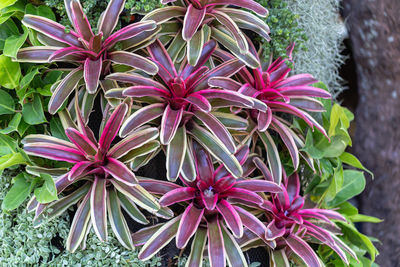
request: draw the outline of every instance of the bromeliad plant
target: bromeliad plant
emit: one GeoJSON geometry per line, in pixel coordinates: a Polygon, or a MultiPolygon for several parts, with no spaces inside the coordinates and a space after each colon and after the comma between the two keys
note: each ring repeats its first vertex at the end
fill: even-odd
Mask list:
{"type": "MultiPolygon", "coordinates": [[[[160,117],[162,122],[156,122],[160,127],[160,138],[161,144],[166,146],[167,164],[167,179],[176,180],[180,173],[189,182],[195,179],[194,165],[190,150],[187,148],[190,141],[190,136],[194,138],[211,152],[218,160],[222,161],[230,172],[236,177],[241,177],[242,169],[239,163],[233,155],[236,150],[236,145],[230,133],[217,117],[211,113],[212,109],[211,101],[216,100],[228,107],[236,106],[243,107],[250,107],[254,106],[253,100],[237,92],[231,90],[211,89],[208,85],[208,80],[213,77],[222,75],[228,77],[232,76],[245,66],[242,62],[234,58],[213,68],[209,68],[206,64],[212,59],[211,57],[217,45],[215,41],[211,40],[205,44],[199,62],[194,66],[185,63],[181,64],[178,71],[171,58],[160,41],[156,41],[147,48],[152,59],[158,67],[159,71],[155,79],[146,78],[134,73],[114,73],[105,78],[125,83],[132,83],[134,87],[111,89],[106,93],[106,97],[116,98],[129,97],[147,104],[132,114],[121,127],[120,136],[124,137],[134,130],[160,117]],[[151,99],[146,101],[143,97],[148,97],[151,99]],[[205,128],[199,125],[198,123],[204,124],[205,128]]],[[[230,120],[242,121],[240,117],[230,116],[230,120]]],[[[265,111],[266,106],[261,103],[265,111]]]]}
{"type": "Polygon", "coordinates": [[[111,63],[124,64],[151,74],[157,73],[158,69],[156,65],[141,55],[130,52],[118,51],[118,43],[122,41],[129,41],[131,47],[136,48],[149,42],[157,30],[157,25],[152,21],[145,21],[132,24],[112,33],[118,22],[119,16],[123,9],[125,0],[111,0],[103,15],[99,19],[98,33],[94,34],[85,14],[84,14],[79,0],[65,0],[65,8],[69,18],[75,30],[69,29],[47,18],[33,15],[25,15],[22,23],[26,26],[37,31],[39,35],[39,40],[45,45],[22,48],[16,57],[19,62],[41,63],[54,62],[65,62],[77,65],[62,81],[54,85],[53,94],[49,103],[49,112],[54,115],[78,85],[83,77],[87,94],[96,94],[102,76],[110,73],[111,63]]]}
{"type": "Polygon", "coordinates": [[[47,205],[39,204],[34,197],[27,208],[32,211],[36,209],[34,224],[37,227],[47,220],[52,219],[64,212],[71,206],[79,202],[79,205],[72,223],[66,246],[68,250],[74,252],[83,241],[92,226],[101,241],[107,240],[107,211],[113,232],[123,246],[129,249],[134,248],[126,221],[121,211],[121,206],[134,219],[145,224],[149,222],[138,209],[136,204],[153,213],[157,213],[160,207],[156,199],[140,186],[134,174],[123,162],[131,151],[155,140],[159,134],[157,128],[148,128],[135,132],[111,147],[113,142],[128,111],[128,104],[122,103],[116,107],[105,126],[98,143],[93,133],[85,124],[78,108],[77,111],[78,129],[68,128],[65,132],[71,142],[69,142],[46,135],[29,135],[24,140],[24,149],[27,154],[48,159],[68,162],[74,164],[68,173],[57,178],[55,182],[58,195],[72,187],[77,186],[76,190],[58,200],[47,205]]]}
{"type": "MultiPolygon", "coordinates": [[[[324,112],[324,105],[317,98],[330,98],[330,93],[326,90],[311,86],[319,81],[309,74],[299,74],[288,77],[291,70],[293,45],[287,48],[287,58],[279,58],[264,69],[263,65],[255,50],[254,45],[251,48],[252,53],[260,63],[261,67],[255,69],[249,70],[245,68],[241,69],[238,75],[241,79],[237,80],[227,77],[212,77],[209,81],[210,86],[238,92],[253,99],[257,99],[263,103],[268,107],[265,111],[258,108],[246,109],[245,115],[249,120],[250,128],[241,135],[247,139],[253,137],[252,133],[257,132],[265,147],[268,152],[268,161],[271,166],[273,177],[276,182],[280,183],[282,176],[280,160],[276,144],[269,133],[271,129],[278,133],[288,150],[294,167],[296,170],[300,163],[299,154],[307,160],[308,156],[304,153],[299,153],[298,146],[304,146],[304,137],[297,134],[294,130],[290,128],[290,124],[282,114],[290,114],[304,120],[311,129],[316,128],[327,137],[327,135],[324,129],[308,112],[324,112]]],[[[233,56],[220,50],[218,54],[221,60],[230,60],[233,56]]]]}
{"type": "Polygon", "coordinates": [[[210,36],[219,42],[236,55],[241,55],[250,67],[257,67],[257,63],[253,57],[249,54],[249,47],[246,36],[240,29],[251,30],[268,40],[270,31],[265,22],[250,12],[235,8],[231,8],[226,6],[232,6],[246,9],[264,17],[268,15],[268,10],[253,0],[228,1],[220,0],[187,0],[183,1],[169,0],[163,0],[163,4],[171,3],[173,5],[151,11],[142,20],[152,20],[159,24],[163,24],[171,20],[178,25],[182,23],[182,27],[177,27],[176,36],[173,42],[179,47],[178,52],[183,49],[186,42],[186,53],[188,61],[192,65],[196,65],[202,53],[203,46],[210,36]]]}
{"type": "Polygon", "coordinates": [[[244,227],[263,240],[271,247],[275,247],[275,243],[265,240],[266,227],[258,218],[241,206],[248,206],[261,205],[264,201],[259,192],[280,192],[282,188],[273,182],[264,180],[247,178],[254,171],[255,167],[252,161],[253,155],[249,155],[249,149],[245,146],[241,147],[236,154],[237,159],[241,163],[245,170],[244,176],[238,179],[229,174],[223,164],[214,169],[213,161],[209,153],[196,142],[193,142],[193,150],[196,165],[196,180],[191,182],[181,179],[183,186],[168,182],[153,180],[141,180],[140,184],[146,189],[154,194],[161,195],[160,205],[166,208],[175,204],[185,207],[183,213],[171,220],[155,227],[146,228],[134,234],[133,238],[135,245],[143,245],[138,258],[145,260],[150,258],[171,241],[175,237],[177,247],[181,249],[185,248],[193,236],[192,248],[188,259],[187,266],[201,266],[206,242],[208,246],[208,253],[211,266],[225,266],[226,259],[233,266],[247,266],[246,260],[235,239],[242,237],[244,227]]]}
{"type": "MultiPolygon", "coordinates": [[[[79,246],[84,248],[87,235],[92,230],[103,241],[108,237],[108,223],[123,247],[143,246],[139,254],[141,259],[148,259],[175,238],[177,247],[189,255],[187,266],[201,266],[204,256],[209,259],[212,267],[226,266],[249,266],[243,252],[252,247],[266,247],[271,256],[270,266],[289,266],[289,262],[321,267],[322,259],[327,265],[351,264],[358,260],[364,262],[367,251],[373,262],[376,251],[368,238],[357,231],[353,223],[360,220],[355,208],[345,201],[357,193],[348,193],[347,185],[359,180],[356,192],[365,179],[359,172],[343,170],[343,163],[360,169],[362,166],[352,155],[343,151],[352,142],[347,131],[352,116],[323,98],[330,98],[328,91],[316,87],[317,80],[308,74],[291,75],[293,46],[288,47],[288,58],[279,58],[267,67],[262,62],[255,48],[260,46],[242,30],[250,30],[268,40],[269,27],[257,15],[266,16],[267,10],[252,0],[174,0],[163,1],[167,6],[147,14],[140,22],[131,24],[113,33],[125,3],[124,0],[111,0],[99,20],[97,35],[92,30],[78,0],[64,0],[66,11],[74,29],[67,29],[54,21],[35,15],[21,15],[20,11],[11,20],[23,19],[24,26],[15,28],[18,30],[5,42],[3,55],[0,55],[0,75],[4,69],[18,76],[9,75],[1,80],[0,85],[16,93],[0,92],[5,97],[0,101],[0,121],[6,116],[8,127],[0,131],[0,153],[10,148],[19,155],[18,163],[30,165],[17,178],[2,205],[8,211],[21,203],[35,185],[35,195],[28,204],[28,211],[35,211],[34,227],[55,218],[76,204],[76,211],[66,243],[67,250],[75,252],[79,246]],[[138,177],[133,172],[145,165],[163,149],[166,155],[167,180],[138,177]],[[146,211],[167,221],[139,230],[131,236],[125,213],[140,224],[150,224],[146,211]],[[17,132],[24,141],[24,151],[2,133],[17,132]],[[331,142],[324,129],[310,113],[328,110],[321,116],[331,142]],[[17,95],[22,106],[22,117],[14,104],[11,95],[17,95]],[[49,126],[47,110],[51,115],[58,111],[59,118],[51,118],[49,126]],[[91,127],[101,125],[97,139],[91,127]],[[21,118],[34,127],[24,128],[21,118]],[[41,107],[51,97],[48,110],[41,107]],[[47,63],[36,67],[26,62],[47,63]],[[359,237],[356,242],[349,241],[355,233],[359,237]],[[23,42],[29,36],[29,48],[23,42]],[[22,62],[12,62],[8,55],[22,62]],[[20,38],[18,28],[25,32],[20,38]],[[346,244],[357,252],[357,257],[346,244]],[[101,107],[101,112],[97,109],[97,102],[101,107]]],[[[7,157],[0,159],[0,166],[11,166],[7,157]]],[[[13,8],[2,14],[3,19],[13,8]]]]}
{"type": "MultiPolygon", "coordinates": [[[[289,259],[298,262],[300,265],[303,261],[307,266],[324,266],[316,252],[312,248],[309,243],[322,244],[327,246],[337,253],[346,265],[350,264],[346,252],[357,260],[356,253],[337,236],[341,234],[339,228],[330,220],[347,221],[340,213],[332,210],[316,208],[304,208],[305,202],[305,198],[300,195],[300,183],[299,176],[296,172],[288,177],[285,176],[282,185],[282,191],[276,193],[272,193],[270,199],[265,199],[261,206],[265,212],[266,219],[265,223],[266,227],[265,236],[263,240],[253,233],[247,230],[243,236],[238,242],[245,250],[253,247],[262,246],[265,240],[276,242],[276,247],[268,247],[270,254],[270,264],[277,267],[284,266],[290,267],[289,259]]],[[[257,159],[256,164],[262,171],[266,180],[272,181],[272,177],[268,168],[264,163],[257,159]]]]}

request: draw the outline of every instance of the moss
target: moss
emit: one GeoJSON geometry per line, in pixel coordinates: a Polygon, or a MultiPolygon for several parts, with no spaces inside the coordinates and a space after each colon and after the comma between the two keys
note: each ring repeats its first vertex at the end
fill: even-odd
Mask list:
{"type": "Polygon", "coordinates": [[[313,75],[318,79],[327,85],[331,93],[336,97],[340,92],[344,90],[343,81],[339,75],[339,68],[343,63],[344,59],[341,55],[343,40],[346,34],[345,25],[340,21],[339,14],[339,0],[280,0],[286,4],[289,11],[298,16],[298,27],[303,30],[307,37],[302,44],[305,48],[301,52],[295,53],[294,59],[295,65],[295,73],[309,73],[313,75]]]}
{"type": "Polygon", "coordinates": [[[271,30],[270,37],[271,35],[271,41],[269,42],[262,38],[258,37],[259,40],[263,48],[264,58],[269,59],[272,53],[273,58],[284,57],[286,56],[286,49],[292,42],[296,42],[295,53],[300,53],[307,48],[303,45],[307,41],[307,37],[303,29],[299,24],[300,17],[289,9],[288,8],[288,3],[282,0],[256,0],[269,10],[269,16],[264,19],[270,28],[271,30]]]}

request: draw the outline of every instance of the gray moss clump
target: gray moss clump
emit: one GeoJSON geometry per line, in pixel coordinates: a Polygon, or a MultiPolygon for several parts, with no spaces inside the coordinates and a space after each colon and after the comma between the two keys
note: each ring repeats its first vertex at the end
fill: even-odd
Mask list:
{"type": "Polygon", "coordinates": [[[295,53],[294,60],[296,73],[309,73],[313,75],[328,86],[335,98],[340,92],[344,90],[343,82],[338,73],[340,65],[342,65],[344,60],[340,53],[342,50],[342,42],[345,37],[346,33],[344,25],[339,18],[339,0],[281,0],[287,4],[287,8],[299,17],[298,26],[303,29],[307,36],[307,40],[303,44],[306,49],[299,53],[295,53]]]}

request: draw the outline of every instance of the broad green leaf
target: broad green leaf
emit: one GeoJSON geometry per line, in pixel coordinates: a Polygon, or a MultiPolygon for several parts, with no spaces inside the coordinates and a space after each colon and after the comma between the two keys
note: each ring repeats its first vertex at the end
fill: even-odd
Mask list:
{"type": "Polygon", "coordinates": [[[18,145],[17,141],[6,135],[0,133],[0,156],[4,156],[3,155],[15,153],[18,145]]]}
{"type": "Polygon", "coordinates": [[[5,41],[4,47],[3,54],[9,57],[16,58],[17,53],[18,51],[25,42],[28,36],[28,30],[23,24],[22,27],[24,32],[23,34],[15,35],[8,37],[5,41]]]}
{"type": "Polygon", "coordinates": [[[359,169],[365,170],[367,172],[373,177],[374,177],[373,173],[364,167],[360,161],[353,155],[347,152],[345,152],[339,157],[342,162],[349,165],[359,169]]]}
{"type": "Polygon", "coordinates": [[[26,163],[26,160],[21,153],[15,153],[11,154],[8,154],[1,157],[0,158],[0,170],[3,170],[12,166],[26,163]]]}
{"type": "Polygon", "coordinates": [[[68,141],[69,141],[68,137],[66,136],[65,131],[62,124],[60,119],[57,117],[53,117],[50,122],[50,129],[52,136],[54,136],[60,139],[62,139],[68,141]]]}
{"type": "Polygon", "coordinates": [[[36,15],[48,18],[55,21],[56,19],[56,18],[51,8],[47,6],[43,5],[36,7],[31,4],[27,4],[25,9],[25,13],[28,14],[36,15]]]}
{"type": "Polygon", "coordinates": [[[340,163],[339,166],[335,168],[334,169],[334,174],[330,185],[328,188],[325,199],[327,200],[325,201],[330,201],[334,199],[337,194],[341,189],[343,185],[344,179],[343,171],[343,167],[340,163]]]}
{"type": "Polygon", "coordinates": [[[20,174],[16,176],[13,180],[14,182],[12,186],[6,195],[2,203],[2,209],[8,211],[9,211],[13,210],[19,207],[30,194],[34,185],[34,180],[30,181],[29,177],[30,176],[25,173],[20,173],[20,174]]]}
{"type": "Polygon", "coordinates": [[[1,0],[0,3],[0,9],[2,9],[9,6],[13,5],[17,0],[1,0]]]}
{"type": "Polygon", "coordinates": [[[347,216],[352,216],[358,214],[358,209],[355,207],[349,202],[345,202],[336,207],[340,208],[338,209],[340,210],[336,210],[340,213],[347,216]]]}
{"type": "Polygon", "coordinates": [[[14,114],[15,112],[15,105],[14,100],[6,91],[2,90],[0,90],[0,115],[7,114],[14,114]]]}
{"type": "Polygon", "coordinates": [[[20,66],[18,62],[14,62],[8,57],[4,55],[0,55],[0,85],[4,87],[9,89],[13,89],[17,87],[18,86],[21,75],[21,73],[20,66]]]}
{"type": "Polygon", "coordinates": [[[36,67],[32,70],[21,79],[19,87],[17,91],[17,94],[20,100],[23,101],[26,93],[26,90],[34,78],[39,72],[39,68],[37,67],[36,67]]]}
{"type": "MultiPolygon", "coordinates": [[[[5,41],[9,36],[15,35],[18,35],[19,33],[18,27],[16,25],[13,20],[9,19],[8,20],[9,16],[8,15],[2,23],[1,16],[0,19],[0,49],[1,51],[4,47],[5,41]]],[[[12,14],[13,13],[10,13],[10,17],[12,14]]]]}
{"type": "Polygon", "coordinates": [[[372,216],[369,216],[361,214],[357,214],[349,217],[351,221],[355,223],[357,222],[361,222],[378,223],[383,222],[383,220],[372,216]]]}
{"type": "Polygon", "coordinates": [[[337,223],[341,228],[343,233],[351,242],[352,243],[357,246],[363,248],[367,250],[371,257],[371,260],[374,261],[376,256],[379,254],[377,250],[368,236],[362,234],[351,224],[346,223],[342,222],[337,222],[337,223]]]}
{"type": "Polygon", "coordinates": [[[20,121],[20,125],[19,123],[18,128],[17,130],[20,136],[23,136],[26,132],[30,126],[31,125],[27,124],[23,119],[20,121]]]}
{"type": "Polygon", "coordinates": [[[13,117],[11,121],[9,122],[8,127],[0,130],[0,133],[3,134],[8,134],[10,133],[18,130],[18,127],[21,121],[22,116],[21,113],[16,113],[13,117]]]}
{"type": "Polygon", "coordinates": [[[58,199],[57,195],[57,191],[54,180],[53,179],[50,175],[46,174],[40,174],[40,176],[44,182],[42,186],[34,190],[34,194],[36,198],[39,203],[48,203],[58,199]]]}
{"type": "Polygon", "coordinates": [[[47,122],[44,114],[42,102],[40,96],[37,94],[35,94],[33,100],[23,105],[22,114],[23,114],[23,118],[25,122],[31,125],[41,124],[42,123],[47,122]]]}
{"type": "Polygon", "coordinates": [[[340,204],[355,196],[359,194],[364,190],[366,182],[365,180],[364,173],[359,171],[351,170],[345,170],[343,173],[343,185],[341,189],[333,200],[327,203],[330,207],[335,207],[340,204]]]}

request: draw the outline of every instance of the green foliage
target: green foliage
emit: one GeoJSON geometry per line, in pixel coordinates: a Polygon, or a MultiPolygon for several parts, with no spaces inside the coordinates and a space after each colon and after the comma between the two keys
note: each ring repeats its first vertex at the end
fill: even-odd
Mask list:
{"type": "MultiPolygon", "coordinates": [[[[58,249],[67,238],[69,229],[69,218],[66,212],[61,218],[46,223],[43,227],[35,228],[32,227],[33,213],[27,213],[25,208],[26,203],[21,196],[23,203],[20,207],[13,211],[8,213],[0,211],[0,266],[25,266],[29,265],[36,266],[124,266],[153,267],[161,265],[160,258],[156,257],[147,262],[140,262],[137,258],[137,253],[126,250],[120,246],[118,242],[114,237],[110,236],[108,242],[104,243],[100,242],[93,232],[89,234],[87,242],[87,249],[73,254],[58,249]]],[[[0,180],[0,201],[4,204],[5,194],[11,188],[9,182],[14,173],[6,172],[0,180]]],[[[22,188],[29,187],[29,183],[22,188]]]]}
{"type": "Polygon", "coordinates": [[[59,255],[50,262],[49,263],[50,266],[112,266],[124,266],[147,267],[152,267],[161,266],[161,259],[158,257],[154,257],[150,260],[145,262],[140,261],[137,257],[138,252],[126,250],[121,246],[116,238],[109,236],[109,242],[100,242],[92,229],[88,236],[86,248],[84,251],[79,251],[72,253],[65,252],[59,255]]]}
{"type": "MultiPolygon", "coordinates": [[[[307,153],[314,159],[316,168],[315,172],[310,169],[304,171],[302,180],[303,180],[305,191],[313,202],[317,203],[319,207],[324,208],[333,209],[338,208],[340,213],[345,216],[349,223],[337,222],[338,225],[344,234],[341,239],[354,250],[363,263],[368,263],[364,266],[370,266],[378,253],[373,244],[375,240],[360,233],[353,223],[362,222],[377,223],[381,221],[377,218],[364,215],[358,214],[358,210],[351,204],[348,201],[360,194],[364,190],[366,183],[366,179],[363,171],[370,173],[360,162],[355,156],[345,151],[352,143],[348,130],[351,122],[355,117],[349,110],[330,100],[321,100],[326,110],[320,119],[323,123],[325,129],[329,129],[328,134],[330,141],[318,131],[312,131],[308,129],[305,145],[302,150],[307,153]],[[307,177],[312,177],[312,179],[307,179],[307,177]],[[370,258],[365,257],[368,254],[370,258]]],[[[320,246],[318,253],[327,265],[338,266],[342,266],[337,255],[325,246],[320,246]]],[[[304,133],[307,128],[302,121],[296,120],[294,124],[296,128],[304,133]]],[[[313,85],[317,87],[327,89],[323,83],[313,85]]],[[[351,266],[361,266],[356,261],[352,261],[351,266]]]]}
{"type": "Polygon", "coordinates": [[[289,9],[288,8],[289,3],[282,0],[258,0],[256,1],[269,9],[269,16],[265,20],[271,31],[271,41],[269,42],[264,39],[257,37],[263,48],[264,58],[268,60],[272,53],[273,58],[284,57],[286,56],[286,49],[291,43],[295,42],[296,44],[294,52],[300,53],[306,48],[304,44],[307,39],[307,37],[302,27],[299,26],[299,16],[289,9]]]}
{"type": "MultiPolygon", "coordinates": [[[[59,220],[47,223],[43,228],[32,228],[32,222],[34,214],[27,214],[25,207],[26,201],[24,205],[20,206],[17,210],[7,213],[0,211],[0,266],[23,266],[32,265],[39,266],[40,264],[45,265],[56,255],[61,252],[56,246],[52,244],[52,240],[56,237],[67,238],[69,224],[68,221],[68,215],[66,214],[59,220]]],[[[14,173],[6,172],[0,180],[0,201],[3,202],[6,193],[11,186],[9,182],[14,173]]]]}

